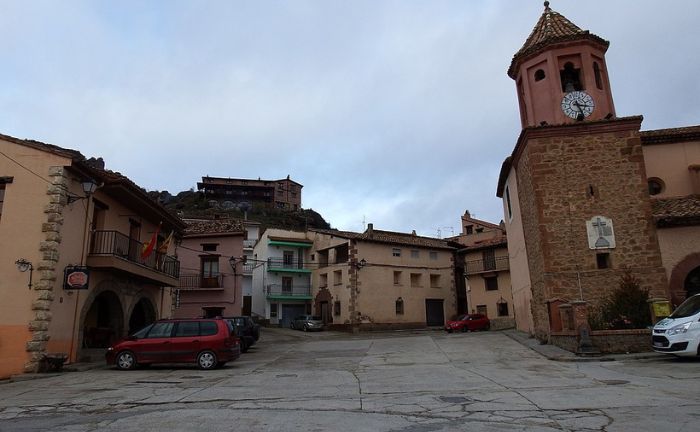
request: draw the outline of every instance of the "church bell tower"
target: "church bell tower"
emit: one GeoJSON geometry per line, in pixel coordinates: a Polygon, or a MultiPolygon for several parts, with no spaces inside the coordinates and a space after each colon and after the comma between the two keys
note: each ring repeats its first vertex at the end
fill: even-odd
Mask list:
{"type": "Polygon", "coordinates": [[[507,74],[516,81],[522,127],[564,124],[580,121],[615,118],[615,113],[605,59],[605,54],[609,46],[609,42],[587,31],[581,29],[566,18],[550,8],[549,2],[545,0],[543,13],[522,47],[514,56],[507,74]]]}

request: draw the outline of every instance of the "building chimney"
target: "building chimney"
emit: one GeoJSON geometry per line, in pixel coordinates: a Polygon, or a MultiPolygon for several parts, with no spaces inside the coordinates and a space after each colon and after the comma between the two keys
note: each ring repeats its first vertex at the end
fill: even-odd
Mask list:
{"type": "Polygon", "coordinates": [[[417,236],[416,231],[414,230],[412,230],[412,236],[417,236]]]}
{"type": "Polygon", "coordinates": [[[373,234],[373,223],[368,223],[367,228],[367,232],[369,236],[372,236],[373,234]]]}

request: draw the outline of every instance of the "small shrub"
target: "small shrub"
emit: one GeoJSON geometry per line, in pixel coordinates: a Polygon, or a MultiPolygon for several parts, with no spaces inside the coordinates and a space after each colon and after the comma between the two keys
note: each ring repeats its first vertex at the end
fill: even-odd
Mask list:
{"type": "Polygon", "coordinates": [[[652,324],[648,305],[649,295],[648,290],[640,288],[640,281],[628,270],[621,277],[617,288],[606,297],[597,311],[591,311],[589,321],[592,328],[607,329],[624,329],[645,328],[652,324]]]}

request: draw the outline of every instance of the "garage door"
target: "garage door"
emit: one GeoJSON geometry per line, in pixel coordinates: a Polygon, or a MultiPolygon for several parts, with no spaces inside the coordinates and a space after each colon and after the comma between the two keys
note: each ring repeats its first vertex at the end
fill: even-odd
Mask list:
{"type": "Polygon", "coordinates": [[[280,320],[280,326],[285,328],[289,328],[292,320],[295,316],[306,314],[306,305],[283,304],[281,309],[282,313],[282,316],[280,320]]]}
{"type": "Polygon", "coordinates": [[[437,300],[429,299],[425,299],[426,309],[426,322],[427,326],[442,326],[445,324],[443,303],[442,299],[437,300]]]}

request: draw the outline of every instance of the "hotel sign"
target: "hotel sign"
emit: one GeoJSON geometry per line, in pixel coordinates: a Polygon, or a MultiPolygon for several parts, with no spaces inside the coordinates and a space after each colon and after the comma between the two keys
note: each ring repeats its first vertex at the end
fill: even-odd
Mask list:
{"type": "Polygon", "coordinates": [[[67,266],[64,270],[64,290],[88,289],[89,285],[89,281],[90,271],[88,267],[84,266],[67,266]]]}

